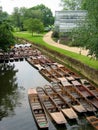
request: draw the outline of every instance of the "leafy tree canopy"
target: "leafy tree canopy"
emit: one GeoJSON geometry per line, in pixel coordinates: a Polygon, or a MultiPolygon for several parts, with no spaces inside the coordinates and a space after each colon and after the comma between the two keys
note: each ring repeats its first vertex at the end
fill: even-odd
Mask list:
{"type": "Polygon", "coordinates": [[[24,25],[25,28],[31,32],[32,32],[32,36],[34,32],[38,33],[43,31],[44,30],[44,26],[42,22],[38,19],[34,19],[30,18],[30,19],[25,20],[24,25]]]}
{"type": "Polygon", "coordinates": [[[54,22],[53,14],[52,14],[51,10],[47,7],[45,5],[41,4],[42,5],[38,5],[31,8],[31,10],[35,11],[33,10],[40,10],[38,11],[42,13],[42,19],[44,26],[52,25],[54,22]]]}
{"type": "Polygon", "coordinates": [[[61,0],[61,6],[62,6],[64,10],[74,10],[81,9],[81,1],[83,0],[61,0]]]}
{"type": "Polygon", "coordinates": [[[15,39],[12,32],[13,30],[13,29],[9,22],[7,21],[3,21],[1,22],[0,23],[0,49],[5,50],[3,51],[7,51],[10,47],[11,46],[15,43],[15,39]]]}
{"type": "Polygon", "coordinates": [[[38,5],[28,9],[24,7],[18,8],[19,7],[15,7],[13,12],[10,18],[14,27],[18,27],[20,30],[21,31],[25,30],[24,25],[24,21],[31,18],[35,19],[39,19],[44,25],[46,27],[50,25],[53,25],[54,21],[54,18],[50,9],[42,4],[40,5],[38,5]]]}
{"type": "Polygon", "coordinates": [[[97,0],[82,0],[82,9],[83,9],[88,11],[87,16],[87,17],[84,23],[80,23],[82,24],[78,26],[80,27],[74,29],[72,33],[72,39],[74,39],[73,41],[73,45],[81,46],[86,48],[89,49],[89,54],[94,56],[98,58],[98,16],[97,11],[98,13],[98,7],[97,0]]]}
{"type": "Polygon", "coordinates": [[[2,21],[8,19],[8,15],[7,12],[4,12],[0,11],[0,21],[2,21]]]}

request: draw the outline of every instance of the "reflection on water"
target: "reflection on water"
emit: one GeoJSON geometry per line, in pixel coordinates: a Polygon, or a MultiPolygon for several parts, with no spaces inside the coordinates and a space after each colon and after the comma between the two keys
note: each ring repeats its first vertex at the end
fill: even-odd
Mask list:
{"type": "MultiPolygon", "coordinates": [[[[30,65],[25,61],[21,62],[19,62],[9,63],[9,64],[4,66],[0,65],[0,121],[0,130],[38,130],[38,129],[32,115],[29,104],[28,99],[27,90],[32,87],[34,88],[38,86],[44,86],[45,84],[49,84],[49,82],[44,79],[39,72],[30,65]]],[[[67,130],[94,130],[84,119],[81,125],[79,125],[74,123],[73,122],[71,126],[69,125],[68,124],[67,130]]],[[[49,130],[66,130],[66,126],[63,126],[63,127],[55,125],[54,123],[49,120],[49,130]]]]}
{"type": "Polygon", "coordinates": [[[17,104],[18,106],[19,93],[18,88],[17,90],[18,86],[16,82],[16,78],[15,77],[17,70],[14,70],[14,65],[10,65],[6,64],[5,66],[4,64],[0,66],[0,120],[2,120],[2,118],[10,115],[14,115],[15,113],[14,114],[14,109],[16,106],[17,104]]]}

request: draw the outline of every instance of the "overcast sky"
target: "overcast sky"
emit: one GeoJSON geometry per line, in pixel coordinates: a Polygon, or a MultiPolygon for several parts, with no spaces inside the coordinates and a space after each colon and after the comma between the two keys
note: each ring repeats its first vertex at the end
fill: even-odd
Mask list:
{"type": "Polygon", "coordinates": [[[55,14],[55,11],[61,10],[61,7],[59,6],[60,4],[60,0],[0,0],[0,7],[1,5],[3,7],[3,11],[5,11],[9,13],[10,15],[13,11],[14,6],[15,7],[20,7],[18,8],[22,7],[26,7],[27,8],[35,6],[39,4],[43,4],[50,9],[52,9],[50,10],[54,13],[52,14],[55,14]]]}

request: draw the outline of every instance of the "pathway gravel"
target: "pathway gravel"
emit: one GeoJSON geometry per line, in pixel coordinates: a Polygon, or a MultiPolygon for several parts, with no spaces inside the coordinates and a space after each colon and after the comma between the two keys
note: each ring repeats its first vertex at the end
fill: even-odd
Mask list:
{"type": "Polygon", "coordinates": [[[52,31],[49,32],[45,35],[44,35],[43,39],[46,43],[56,47],[60,48],[73,52],[83,55],[87,56],[88,52],[88,50],[83,49],[76,47],[70,47],[66,45],[61,44],[54,41],[53,40],[51,37],[52,35],[52,31]]]}

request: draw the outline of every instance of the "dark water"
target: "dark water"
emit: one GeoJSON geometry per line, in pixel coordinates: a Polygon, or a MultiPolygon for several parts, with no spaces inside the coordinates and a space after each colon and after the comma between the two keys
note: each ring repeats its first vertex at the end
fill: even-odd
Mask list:
{"type": "MultiPolygon", "coordinates": [[[[49,84],[49,82],[44,79],[35,68],[34,68],[25,61],[21,62],[14,62],[2,67],[0,64],[0,130],[38,130],[37,126],[36,126],[35,122],[31,113],[30,107],[29,105],[27,92],[29,88],[33,87],[34,88],[38,86],[44,86],[45,84],[49,84]]],[[[70,123],[71,127],[70,128],[69,125],[67,129],[72,130],[94,130],[87,122],[86,120],[82,119],[80,120],[81,124],[82,125],[79,125],[75,122],[70,123]]],[[[62,127],[54,125],[49,119],[49,130],[66,130],[66,127],[66,126],[62,126],[62,127]]]]}

